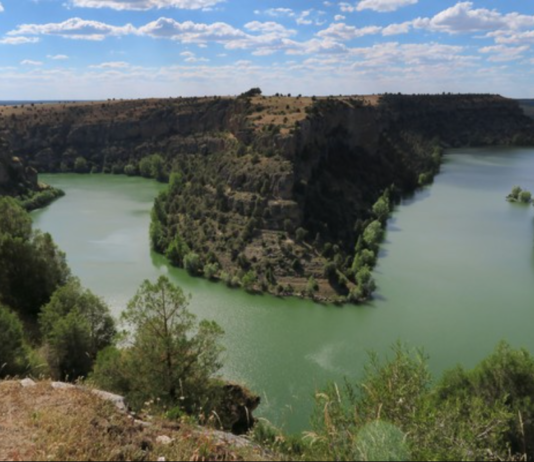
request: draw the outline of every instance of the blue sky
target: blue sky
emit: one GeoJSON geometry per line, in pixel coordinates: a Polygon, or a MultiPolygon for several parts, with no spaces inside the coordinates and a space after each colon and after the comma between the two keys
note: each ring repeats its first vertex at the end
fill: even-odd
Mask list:
{"type": "Polygon", "coordinates": [[[259,85],[268,95],[277,92],[314,95],[347,94],[446,92],[491,92],[513,97],[534,97],[534,2],[530,0],[328,0],[0,0],[0,99],[95,99],[237,94],[259,85]]]}

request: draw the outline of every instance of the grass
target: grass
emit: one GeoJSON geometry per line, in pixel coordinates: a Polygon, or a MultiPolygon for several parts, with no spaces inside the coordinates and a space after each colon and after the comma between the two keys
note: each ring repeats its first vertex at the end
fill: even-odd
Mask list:
{"type": "Polygon", "coordinates": [[[19,382],[2,382],[0,386],[0,460],[65,461],[91,460],[106,461],[132,460],[137,461],[165,459],[170,460],[213,461],[269,460],[261,449],[229,435],[196,426],[190,423],[155,420],[148,426],[140,424],[131,416],[121,413],[112,405],[86,391],[78,389],[54,390],[48,382],[40,382],[34,387],[22,388],[19,382]],[[160,436],[168,437],[173,441],[167,445],[157,441],[160,436]]]}

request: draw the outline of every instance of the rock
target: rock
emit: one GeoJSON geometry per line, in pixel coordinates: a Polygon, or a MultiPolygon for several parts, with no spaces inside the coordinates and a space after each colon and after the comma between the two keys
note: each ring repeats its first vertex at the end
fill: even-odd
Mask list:
{"type": "Polygon", "coordinates": [[[158,457],[158,462],[166,462],[166,458],[164,457],[160,457],[159,459],[158,457]]]}
{"type": "Polygon", "coordinates": [[[107,392],[99,390],[91,390],[92,393],[97,396],[104,400],[112,403],[119,411],[124,412],[128,412],[128,408],[125,402],[125,398],[124,397],[107,392]]]}
{"type": "Polygon", "coordinates": [[[135,419],[137,420],[134,420],[134,424],[141,427],[146,428],[150,427],[153,424],[139,420],[135,419]]]}
{"type": "Polygon", "coordinates": [[[66,383],[60,382],[54,382],[51,384],[52,388],[53,388],[57,390],[70,390],[76,388],[74,385],[66,383]]]}
{"type": "Polygon", "coordinates": [[[36,385],[36,383],[31,379],[27,378],[25,379],[20,381],[20,383],[23,388],[28,388],[37,386],[36,385]]]}
{"type": "Polygon", "coordinates": [[[160,436],[159,435],[156,439],[156,443],[158,444],[165,445],[165,446],[170,445],[173,441],[174,440],[169,437],[164,435],[160,436]]]}

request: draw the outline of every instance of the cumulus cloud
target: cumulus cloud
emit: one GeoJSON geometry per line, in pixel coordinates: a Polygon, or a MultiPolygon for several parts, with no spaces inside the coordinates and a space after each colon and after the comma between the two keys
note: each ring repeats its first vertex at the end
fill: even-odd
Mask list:
{"type": "Polygon", "coordinates": [[[98,65],[93,65],[89,66],[90,68],[95,69],[125,69],[130,67],[130,64],[126,62],[120,61],[116,62],[108,62],[102,63],[98,65]]]}
{"type": "Polygon", "coordinates": [[[109,36],[122,36],[136,33],[136,29],[130,24],[121,27],[109,25],[101,22],[84,20],[79,18],[73,18],[61,23],[35,24],[25,24],[18,26],[18,28],[6,34],[12,36],[53,35],[71,39],[100,41],[109,36]]]}
{"type": "Polygon", "coordinates": [[[4,8],[1,2],[0,3],[0,13],[3,12],[4,12],[4,8]]]}
{"type": "Polygon", "coordinates": [[[59,54],[57,55],[47,55],[47,58],[53,60],[59,61],[63,60],[67,60],[70,58],[66,55],[59,54]]]}
{"type": "Polygon", "coordinates": [[[496,10],[491,10],[484,8],[474,8],[474,2],[464,1],[444,10],[432,17],[419,18],[399,24],[392,24],[384,28],[383,35],[389,35],[404,34],[408,33],[413,29],[423,29],[433,32],[440,32],[453,35],[458,34],[485,33],[488,38],[495,38],[497,43],[521,43],[523,38],[528,41],[530,31],[523,31],[534,27],[534,16],[513,13],[503,14],[496,10]]]}
{"type": "Polygon", "coordinates": [[[492,46],[484,47],[479,50],[481,53],[490,55],[488,60],[492,62],[508,62],[524,58],[524,54],[531,48],[528,45],[513,47],[502,45],[496,45],[492,46]]]}
{"type": "Polygon", "coordinates": [[[125,10],[142,11],[153,9],[173,8],[190,10],[209,9],[224,1],[225,0],[71,0],[70,4],[75,7],[92,8],[108,8],[121,11],[125,10]]]}
{"type": "Polygon", "coordinates": [[[8,37],[0,39],[0,44],[9,45],[17,45],[32,44],[37,43],[41,40],[40,39],[36,37],[8,37]]]}
{"type": "Polygon", "coordinates": [[[43,64],[44,63],[40,61],[28,60],[24,60],[20,62],[21,65],[26,66],[42,66],[43,64]]]}
{"type": "Polygon", "coordinates": [[[357,11],[370,10],[382,13],[392,12],[404,7],[417,4],[419,0],[362,0],[358,3],[353,5],[345,2],[340,4],[341,10],[344,12],[353,12],[357,11]]]}
{"type": "Polygon", "coordinates": [[[383,28],[376,26],[369,26],[360,28],[342,23],[335,23],[330,25],[327,29],[320,31],[317,35],[322,38],[335,39],[345,41],[350,41],[350,40],[368,35],[373,35],[381,32],[383,28]]]}

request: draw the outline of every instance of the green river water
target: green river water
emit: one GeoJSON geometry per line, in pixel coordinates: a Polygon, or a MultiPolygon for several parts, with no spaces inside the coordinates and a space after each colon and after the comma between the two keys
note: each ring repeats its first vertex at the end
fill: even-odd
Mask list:
{"type": "Polygon", "coordinates": [[[379,290],[375,301],[365,306],[327,307],[295,299],[284,300],[269,296],[254,296],[189,276],[183,271],[169,267],[164,258],[150,252],[148,234],[152,201],[163,186],[149,180],[113,176],[41,175],[42,180],[65,190],[67,195],[46,209],[34,213],[35,226],[52,234],[59,246],[67,253],[70,266],[85,285],[105,298],[118,316],[144,279],[155,279],[160,274],[167,274],[188,293],[192,294],[191,310],[200,317],[216,320],[226,331],[225,377],[245,384],[262,395],[262,405],[258,413],[290,431],[308,429],[314,391],[330,381],[361,377],[368,350],[386,354],[398,339],[414,347],[423,347],[430,356],[431,368],[436,374],[459,363],[471,367],[490,353],[501,338],[534,352],[534,212],[533,208],[508,204],[504,198],[515,184],[534,189],[534,149],[471,149],[453,151],[447,154],[443,168],[434,185],[418,193],[398,207],[391,220],[376,272],[379,290]]]}

